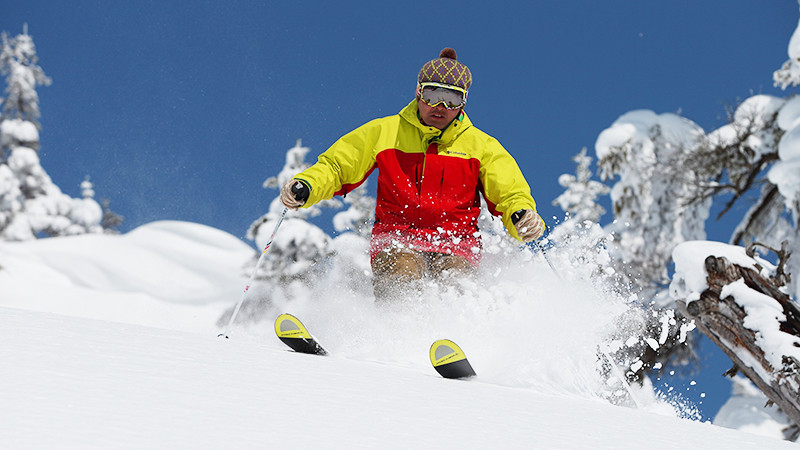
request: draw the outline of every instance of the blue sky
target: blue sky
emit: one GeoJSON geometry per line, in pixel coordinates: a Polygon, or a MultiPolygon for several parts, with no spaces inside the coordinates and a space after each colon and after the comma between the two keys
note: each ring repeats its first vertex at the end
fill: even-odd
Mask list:
{"type": "MultiPolygon", "coordinates": [[[[79,196],[79,183],[89,174],[99,198],[110,198],[113,210],[126,217],[124,231],[157,219],[181,219],[214,226],[243,238],[249,224],[264,213],[277,192],[261,188],[263,180],[281,170],[285,152],[300,137],[313,158],[343,134],[369,120],[398,112],[413,97],[417,71],[445,46],[454,47],[475,78],[466,109],[475,125],[499,139],[517,160],[529,181],[543,217],[563,216],[550,202],[563,191],[556,181],[560,174],[575,172],[571,157],[587,146],[592,154],[597,135],[623,113],[635,109],[680,113],[708,130],[725,124],[726,106],[756,93],[790,95],[772,86],[772,74],[787,58],[786,47],[800,16],[795,0],[612,0],[488,2],[457,2],[445,7],[426,2],[265,2],[83,1],[59,2],[34,0],[3,5],[0,29],[14,35],[27,23],[45,73],[53,79],[52,86],[40,88],[42,165],[67,194],[79,196]]],[[[709,237],[726,241],[731,229],[712,224],[709,237]]]]}

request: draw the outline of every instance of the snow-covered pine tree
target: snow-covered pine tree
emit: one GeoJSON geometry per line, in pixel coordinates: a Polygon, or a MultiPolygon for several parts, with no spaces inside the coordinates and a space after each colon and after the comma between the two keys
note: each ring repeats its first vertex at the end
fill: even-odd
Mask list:
{"type": "MultiPolygon", "coordinates": [[[[795,275],[790,281],[790,290],[793,294],[795,302],[800,296],[800,142],[797,137],[800,133],[800,116],[797,112],[800,102],[797,97],[792,97],[778,115],[778,125],[787,132],[779,144],[778,151],[779,160],[771,167],[768,173],[768,178],[777,188],[783,198],[786,211],[782,216],[780,236],[776,236],[776,241],[782,239],[788,241],[788,251],[795,256],[788,261],[785,271],[795,275]]],[[[800,86],[800,22],[790,39],[788,50],[789,58],[782,68],[774,73],[775,85],[785,89],[789,86],[800,86]]]]}
{"type": "MultiPolygon", "coordinates": [[[[797,224],[800,211],[800,142],[796,136],[800,136],[800,99],[795,97],[788,100],[766,95],[756,95],[745,100],[729,114],[729,124],[709,133],[695,151],[679,162],[680,166],[689,170],[698,177],[686,186],[692,193],[688,199],[691,204],[713,199],[721,204],[718,218],[737,210],[745,211],[732,231],[729,243],[746,246],[753,242],[758,242],[769,248],[780,248],[785,240],[790,251],[798,255],[800,239],[797,224]]],[[[800,273],[800,258],[790,258],[784,269],[789,273],[800,273]]],[[[790,291],[798,297],[798,279],[790,281],[790,291]]]]}
{"type": "MultiPolygon", "coordinates": [[[[308,222],[308,218],[321,214],[321,207],[336,207],[342,204],[337,200],[320,203],[311,207],[288,211],[256,275],[258,283],[252,287],[249,300],[243,303],[236,322],[256,322],[265,318],[265,314],[277,303],[284,302],[307,292],[319,278],[321,268],[319,263],[332,254],[331,239],[322,229],[308,222]]],[[[284,208],[279,199],[279,190],[290,179],[309,166],[304,160],[310,149],[303,146],[299,138],[294,146],[287,151],[285,162],[279,173],[265,180],[262,187],[278,190],[278,194],[270,203],[268,212],[253,222],[247,232],[247,238],[255,241],[257,247],[263,249],[271,236],[284,208]]],[[[258,260],[256,256],[242,270],[249,276],[258,260]]],[[[218,320],[219,325],[227,323],[233,311],[233,307],[218,320]]]]}
{"type": "MultiPolygon", "coordinates": [[[[639,302],[652,308],[651,314],[642,315],[643,325],[658,339],[656,347],[643,342],[624,351],[639,354],[643,369],[655,366],[666,367],[669,360],[677,360],[684,364],[694,354],[691,346],[692,338],[682,336],[680,331],[684,318],[673,314],[674,303],[667,294],[669,280],[668,269],[674,247],[681,242],[705,239],[705,221],[709,214],[711,200],[706,198],[692,203],[694,191],[690,188],[699,176],[681,163],[703,143],[704,131],[694,122],[674,114],[657,114],[651,111],[639,110],[624,114],[598,137],[596,147],[600,175],[605,180],[617,179],[610,192],[615,220],[604,229],[611,236],[605,241],[608,251],[608,264],[620,290],[636,292],[639,302]],[[665,328],[662,322],[666,316],[672,327],[665,328]]],[[[635,354],[624,354],[622,359],[632,360],[635,354]]]]}
{"type": "Polygon", "coordinates": [[[50,84],[50,79],[46,77],[38,62],[32,37],[27,35],[27,26],[23,34],[10,39],[6,33],[1,35],[2,45],[0,52],[0,73],[6,76],[6,96],[2,101],[0,121],[0,240],[30,240],[43,235],[52,236],[100,232],[101,208],[92,197],[74,199],[64,194],[52,181],[40,163],[38,152],[39,148],[40,113],[37,86],[50,84]]]}
{"type": "MultiPolygon", "coordinates": [[[[330,254],[330,237],[320,228],[307,222],[308,218],[321,214],[321,208],[338,206],[342,204],[337,200],[317,204],[308,208],[302,208],[288,211],[281,229],[281,233],[276,236],[260,272],[260,278],[284,284],[305,278],[310,268],[330,254]]],[[[299,138],[296,145],[287,151],[285,163],[278,175],[269,178],[263,183],[264,187],[278,190],[295,175],[309,166],[304,159],[310,149],[302,146],[299,138]]],[[[268,212],[251,224],[247,234],[248,238],[253,239],[259,247],[263,248],[272,233],[283,208],[277,195],[272,201],[268,212]]]]}
{"type": "Polygon", "coordinates": [[[553,227],[549,238],[559,246],[573,264],[574,269],[587,278],[604,273],[609,262],[607,247],[608,235],[598,223],[605,210],[598,202],[598,198],[609,193],[611,188],[592,178],[591,166],[592,158],[586,154],[588,149],[584,148],[573,159],[577,166],[575,175],[563,173],[559,178],[559,184],[566,189],[552,204],[558,206],[567,214],[565,220],[553,227]]]}
{"type": "MultiPolygon", "coordinates": [[[[791,293],[795,303],[800,291],[799,282],[800,257],[787,257],[786,250],[800,254],[800,127],[800,98],[783,99],[765,95],[756,95],[745,100],[729,114],[730,123],[706,135],[695,123],[671,114],[657,115],[650,111],[632,111],[622,116],[598,137],[596,147],[601,175],[606,181],[618,177],[611,191],[615,220],[607,228],[615,237],[608,247],[615,251],[614,260],[618,272],[625,275],[631,285],[641,290],[639,297],[644,303],[653,299],[658,307],[672,307],[673,300],[664,295],[665,276],[672,250],[679,242],[705,238],[704,225],[712,203],[719,206],[719,217],[745,210],[731,234],[730,243],[741,245],[759,242],[758,248],[781,249],[778,271],[791,276],[776,278],[777,290],[782,280],[791,283],[778,291],[791,293]]],[[[789,44],[789,60],[774,75],[775,84],[783,88],[800,85],[800,24],[789,44]]],[[[668,353],[675,348],[668,342],[657,350],[668,353]]]]}
{"type": "MultiPolygon", "coordinates": [[[[729,261],[722,255],[710,255],[705,259],[706,287],[697,301],[676,298],[683,312],[694,319],[698,327],[735,362],[728,374],[742,371],[794,424],[783,431],[787,439],[797,440],[800,430],[797,381],[800,377],[800,364],[790,345],[778,350],[783,339],[795,342],[799,336],[797,299],[800,294],[800,232],[798,228],[800,217],[800,98],[793,96],[787,99],[764,95],[755,95],[743,101],[730,115],[730,123],[709,134],[702,147],[683,164],[701,175],[695,185],[695,199],[713,198],[725,201],[720,216],[732,213],[738,204],[747,206],[729,241],[733,244],[770,250],[778,255],[776,270],[743,267],[729,261]],[[779,332],[762,333],[754,312],[758,310],[748,292],[755,292],[761,305],[779,312],[772,327],[779,332]],[[747,292],[741,293],[725,292],[728,287],[746,279],[747,292]]],[[[776,85],[783,89],[800,84],[800,23],[792,36],[788,47],[789,59],[773,76],[776,85]]],[[[679,297],[682,277],[678,275],[673,296],[679,297]]]]}
{"type": "Polygon", "coordinates": [[[27,32],[27,24],[25,24],[23,34],[10,39],[5,31],[1,34],[2,48],[0,48],[0,73],[7,76],[6,80],[7,86],[5,91],[6,97],[3,101],[2,114],[5,120],[17,119],[29,122],[39,128],[38,118],[40,114],[38,94],[36,90],[37,85],[47,86],[52,82],[44,73],[43,69],[38,65],[38,59],[32,37],[27,32]]]}
{"type": "MultiPolygon", "coordinates": [[[[276,305],[301,298],[307,299],[315,293],[333,287],[359,293],[359,298],[367,296],[371,292],[369,254],[369,239],[374,212],[375,199],[369,196],[365,184],[347,194],[343,202],[349,206],[348,210],[333,216],[334,229],[342,234],[333,239],[317,226],[310,223],[306,219],[321,215],[321,208],[341,208],[342,201],[334,199],[321,202],[311,207],[289,210],[272,243],[257,274],[258,283],[251,290],[250,298],[242,304],[237,322],[247,321],[254,322],[262,320],[276,305]]],[[[278,190],[295,175],[309,166],[304,160],[310,149],[298,139],[296,145],[287,151],[284,165],[278,175],[267,178],[263,187],[278,190]]],[[[270,203],[269,211],[251,224],[247,234],[248,238],[254,240],[259,248],[263,248],[273,231],[284,208],[277,195],[270,203]]],[[[228,322],[233,311],[233,307],[217,321],[221,325],[228,322]]],[[[244,269],[248,275],[253,269],[255,259],[244,269]]]]}
{"type": "Polygon", "coordinates": [[[588,150],[584,147],[573,159],[577,166],[576,175],[562,174],[557,181],[566,190],[553,201],[553,205],[559,206],[569,215],[569,219],[579,223],[586,221],[599,222],[600,218],[606,211],[597,201],[599,197],[607,194],[611,191],[609,187],[597,181],[592,179],[592,172],[590,168],[592,158],[586,154],[588,150]]]}
{"type": "Polygon", "coordinates": [[[617,273],[625,278],[634,290],[642,292],[641,298],[655,299],[657,293],[664,291],[669,282],[667,267],[674,246],[685,241],[705,238],[705,220],[708,216],[711,203],[710,199],[689,202],[694,192],[688,188],[698,177],[691,169],[682,166],[681,162],[694,152],[702,141],[705,132],[694,122],[674,114],[658,115],[651,111],[640,110],[626,113],[599,135],[596,145],[599,171],[603,180],[611,180],[618,177],[610,192],[615,220],[605,228],[615,237],[609,246],[614,255],[617,273]]]}
{"type": "Polygon", "coordinates": [[[103,217],[103,212],[101,207],[94,198],[95,195],[94,186],[87,175],[85,179],[80,185],[81,189],[82,198],[78,199],[71,199],[71,207],[69,213],[69,218],[71,223],[65,231],[65,234],[72,235],[102,232],[101,222],[103,217]]]}

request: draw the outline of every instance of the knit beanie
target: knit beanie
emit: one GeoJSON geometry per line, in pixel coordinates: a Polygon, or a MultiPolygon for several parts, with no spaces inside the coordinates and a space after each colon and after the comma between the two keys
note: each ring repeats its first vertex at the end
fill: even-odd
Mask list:
{"type": "Polygon", "coordinates": [[[458,87],[467,90],[470,88],[472,81],[471,73],[467,66],[457,60],[457,56],[455,50],[449,47],[442,50],[439,57],[428,62],[423,66],[419,73],[418,78],[418,83],[431,82],[436,82],[458,87]]]}

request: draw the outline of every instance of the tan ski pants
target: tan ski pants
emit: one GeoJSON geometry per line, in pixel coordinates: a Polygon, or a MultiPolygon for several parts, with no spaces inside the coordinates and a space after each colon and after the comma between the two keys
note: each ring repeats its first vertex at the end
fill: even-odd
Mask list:
{"type": "Polygon", "coordinates": [[[460,256],[431,252],[419,252],[406,248],[391,247],[383,250],[372,259],[373,285],[376,301],[380,302],[400,300],[404,297],[413,293],[415,282],[426,277],[448,282],[461,276],[473,274],[475,270],[468,260],[460,256]]]}

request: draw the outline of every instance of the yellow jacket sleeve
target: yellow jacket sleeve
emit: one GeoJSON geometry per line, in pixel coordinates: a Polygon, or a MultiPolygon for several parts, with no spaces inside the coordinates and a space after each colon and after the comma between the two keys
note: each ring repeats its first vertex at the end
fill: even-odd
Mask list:
{"type": "Polygon", "coordinates": [[[344,186],[357,184],[363,181],[375,164],[375,155],[374,148],[381,134],[380,118],[370,122],[343,136],[318,157],[318,162],[294,177],[308,183],[310,190],[310,195],[303,207],[308,207],[324,200],[332,198],[335,194],[341,191],[344,186]]]}
{"type": "Polygon", "coordinates": [[[481,159],[480,177],[486,199],[493,204],[496,211],[502,215],[503,224],[512,236],[519,239],[517,231],[511,220],[513,213],[522,209],[530,209],[536,212],[536,204],[531,194],[530,188],[515,160],[502,146],[496,139],[489,137],[486,143],[486,150],[481,159]]]}

